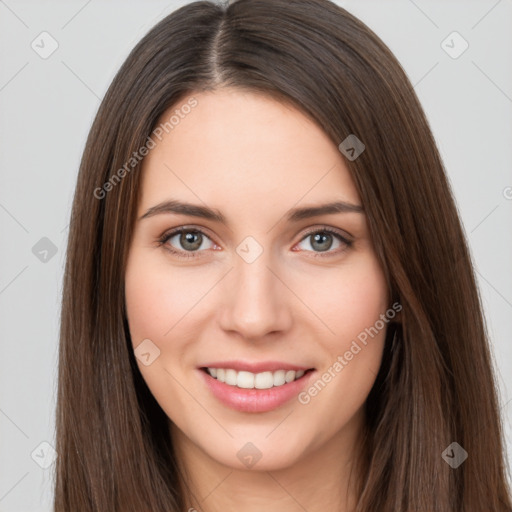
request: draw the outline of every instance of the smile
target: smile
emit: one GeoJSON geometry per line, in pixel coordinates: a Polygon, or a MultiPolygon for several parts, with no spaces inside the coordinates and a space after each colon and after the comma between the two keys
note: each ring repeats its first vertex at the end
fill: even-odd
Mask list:
{"type": "Polygon", "coordinates": [[[302,377],[307,372],[303,370],[296,371],[290,370],[265,371],[258,373],[254,373],[247,371],[237,371],[233,369],[217,368],[205,368],[210,376],[228,385],[244,389],[269,389],[273,387],[278,387],[294,381],[302,377]]]}
{"type": "Polygon", "coordinates": [[[236,371],[235,369],[210,367],[200,367],[197,372],[213,397],[228,408],[247,413],[259,413],[268,412],[291,402],[311,381],[317,373],[315,369],[285,370],[264,371],[256,373],[245,370],[236,371]]]}

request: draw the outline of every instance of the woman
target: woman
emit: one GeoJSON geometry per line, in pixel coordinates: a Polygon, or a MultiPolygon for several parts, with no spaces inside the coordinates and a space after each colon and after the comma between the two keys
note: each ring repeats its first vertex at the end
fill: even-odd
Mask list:
{"type": "Polygon", "coordinates": [[[57,419],[56,511],[73,510],[216,510],[458,511],[511,511],[498,406],[485,326],[469,253],[443,166],[421,107],[400,64],[375,34],[343,9],[325,0],[239,0],[226,7],[199,1],[177,10],[154,27],[133,50],[110,86],[91,130],[81,165],[72,212],[63,299],[57,419]]]}

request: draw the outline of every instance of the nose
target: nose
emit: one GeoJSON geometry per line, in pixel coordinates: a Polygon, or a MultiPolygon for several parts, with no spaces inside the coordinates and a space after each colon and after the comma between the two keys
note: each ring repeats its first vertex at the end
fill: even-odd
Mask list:
{"type": "Polygon", "coordinates": [[[227,277],[223,281],[222,299],[219,314],[219,322],[222,329],[227,332],[235,332],[247,340],[256,341],[271,333],[284,332],[291,328],[292,322],[292,316],[290,308],[291,293],[277,276],[278,272],[270,266],[270,262],[264,253],[255,261],[248,263],[241,258],[236,258],[234,267],[227,277]]]}

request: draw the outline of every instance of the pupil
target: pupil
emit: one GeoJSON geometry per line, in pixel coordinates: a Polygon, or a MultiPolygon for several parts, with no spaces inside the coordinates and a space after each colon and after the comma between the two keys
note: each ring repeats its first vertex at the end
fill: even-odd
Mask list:
{"type": "Polygon", "coordinates": [[[322,234],[318,233],[314,235],[312,244],[313,248],[320,250],[318,251],[323,251],[327,250],[331,247],[332,243],[332,235],[328,234],[322,234]],[[321,245],[323,243],[325,244],[326,241],[330,242],[326,245],[321,245]],[[315,247],[315,246],[318,242],[319,244],[320,242],[320,246],[315,247]]]}
{"type": "Polygon", "coordinates": [[[182,233],[181,237],[180,242],[185,249],[193,250],[198,249],[201,245],[202,240],[200,234],[198,233],[186,232],[188,233],[182,233]]]}

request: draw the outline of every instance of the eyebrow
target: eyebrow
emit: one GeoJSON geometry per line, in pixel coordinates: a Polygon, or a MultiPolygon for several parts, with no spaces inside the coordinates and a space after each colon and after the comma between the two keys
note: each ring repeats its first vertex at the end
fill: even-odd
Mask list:
{"type": "MultiPolygon", "coordinates": [[[[176,200],[168,200],[149,208],[138,220],[148,218],[159,214],[174,213],[192,216],[207,219],[228,225],[227,219],[220,211],[204,206],[187,203],[176,200]]],[[[292,209],[288,212],[286,217],[288,222],[296,222],[308,218],[327,214],[344,213],[364,213],[363,206],[343,201],[336,201],[325,204],[292,209]]]]}

